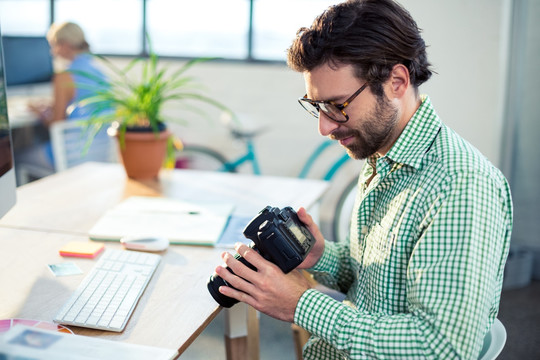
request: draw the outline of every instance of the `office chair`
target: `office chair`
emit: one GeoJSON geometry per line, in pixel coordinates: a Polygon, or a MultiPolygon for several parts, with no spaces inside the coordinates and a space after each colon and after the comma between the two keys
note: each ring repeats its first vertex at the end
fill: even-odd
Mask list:
{"type": "Polygon", "coordinates": [[[17,164],[17,173],[20,184],[24,184],[34,179],[50,175],[56,172],[62,171],[87,161],[108,162],[118,162],[117,148],[115,139],[109,137],[103,129],[94,139],[86,154],[82,152],[87,142],[83,127],[77,121],[59,121],[54,123],[49,127],[49,132],[54,160],[54,167],[50,168],[29,163],[25,163],[17,164]]]}
{"type": "Polygon", "coordinates": [[[52,147],[54,158],[54,165],[55,171],[59,172],[88,161],[107,162],[118,162],[116,140],[107,135],[104,128],[96,135],[86,153],[83,152],[86,145],[87,139],[82,126],[74,121],[54,122],[50,128],[50,134],[52,147]]]}
{"type": "Polygon", "coordinates": [[[490,331],[485,335],[483,347],[480,353],[479,360],[491,360],[496,359],[503,349],[504,348],[507,336],[505,328],[501,321],[498,319],[496,317],[490,331]]]}

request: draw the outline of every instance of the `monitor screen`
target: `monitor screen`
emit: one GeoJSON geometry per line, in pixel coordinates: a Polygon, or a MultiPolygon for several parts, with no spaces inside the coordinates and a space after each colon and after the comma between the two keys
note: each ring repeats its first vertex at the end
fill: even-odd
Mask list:
{"type": "Polygon", "coordinates": [[[11,137],[11,133],[9,124],[7,111],[6,86],[4,74],[3,57],[2,45],[0,43],[0,218],[15,204],[16,196],[16,186],[15,175],[11,137]]]}
{"type": "Polygon", "coordinates": [[[49,43],[45,37],[27,36],[2,36],[2,42],[4,53],[4,60],[5,68],[4,73],[7,86],[29,84],[39,83],[51,81],[53,73],[53,63],[49,43]]]}

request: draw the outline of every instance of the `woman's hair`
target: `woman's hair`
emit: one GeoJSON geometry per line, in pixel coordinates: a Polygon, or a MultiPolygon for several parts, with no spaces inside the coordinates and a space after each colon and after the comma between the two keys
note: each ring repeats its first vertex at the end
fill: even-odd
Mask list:
{"type": "Polygon", "coordinates": [[[67,43],[72,47],[79,50],[84,51],[89,51],[89,45],[86,41],[84,33],[80,26],[74,23],[70,22],[66,22],[62,23],[56,23],[52,24],[47,34],[47,38],[49,42],[63,43],[67,43]]]}
{"type": "Polygon", "coordinates": [[[293,70],[301,72],[310,71],[323,64],[331,66],[354,65],[357,78],[365,79],[370,85],[371,91],[378,95],[382,95],[382,83],[389,78],[392,68],[397,64],[404,64],[409,71],[411,84],[416,88],[429,79],[432,73],[427,59],[426,46],[420,35],[420,30],[408,11],[393,0],[350,0],[343,3],[332,6],[315,19],[310,28],[301,28],[288,52],[288,64],[293,70]]]}

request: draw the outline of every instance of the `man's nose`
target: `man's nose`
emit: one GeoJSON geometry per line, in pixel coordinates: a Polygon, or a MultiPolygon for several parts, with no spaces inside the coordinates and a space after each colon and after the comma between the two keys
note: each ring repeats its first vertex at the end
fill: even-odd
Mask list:
{"type": "Polygon", "coordinates": [[[339,127],[339,124],[330,119],[324,112],[320,111],[319,112],[318,122],[319,126],[319,133],[323,136],[327,136],[331,134],[335,129],[339,127]]]}

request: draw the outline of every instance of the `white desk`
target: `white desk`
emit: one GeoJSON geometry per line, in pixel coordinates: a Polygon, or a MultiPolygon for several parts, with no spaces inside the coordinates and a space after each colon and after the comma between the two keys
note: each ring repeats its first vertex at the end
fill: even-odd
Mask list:
{"type": "Polygon", "coordinates": [[[28,106],[30,98],[23,96],[15,96],[8,98],[8,116],[11,129],[17,129],[34,126],[39,124],[39,120],[38,116],[29,109],[28,106]]]}
{"type": "Polygon", "coordinates": [[[295,209],[301,206],[313,209],[322,195],[328,189],[328,183],[320,180],[224,173],[189,170],[168,170],[161,172],[159,180],[138,181],[127,179],[121,164],[89,162],[77,167],[20,187],[17,193],[17,205],[5,216],[0,220],[0,225],[30,229],[65,232],[86,236],[91,227],[95,224],[105,211],[111,208],[127,197],[134,195],[149,196],[160,196],[189,201],[213,201],[236,204],[234,214],[254,216],[267,205],[280,207],[289,206],[295,209]]]}
{"type": "MultiPolygon", "coordinates": [[[[59,247],[68,241],[88,239],[88,231],[106,210],[132,195],[161,196],[186,200],[198,200],[232,201],[237,204],[236,213],[254,215],[267,205],[312,208],[329,185],[323,181],[182,170],[177,170],[161,173],[159,181],[141,182],[127,179],[121,164],[86,163],[79,166],[18,188],[16,205],[0,222],[0,288],[0,318],[27,318],[50,321],[82,279],[81,277],[53,278],[44,265],[64,260],[58,254],[59,247]]],[[[76,333],[147,345],[178,349],[181,354],[218,313],[220,308],[207,291],[206,282],[216,266],[221,263],[220,254],[223,250],[206,247],[173,245],[165,252],[162,262],[123,333],[119,334],[88,329],[74,328],[76,333]]],[[[243,324],[229,322],[226,340],[228,356],[234,359],[258,359],[258,336],[252,343],[248,340],[246,322],[250,321],[253,330],[258,331],[258,324],[253,324],[254,316],[248,317],[248,307],[238,304],[233,307],[236,314],[228,318],[242,319],[243,324]]],[[[77,264],[86,272],[93,264],[92,260],[76,259],[77,264]]],[[[107,243],[106,247],[121,247],[116,243],[107,243]]]]}

